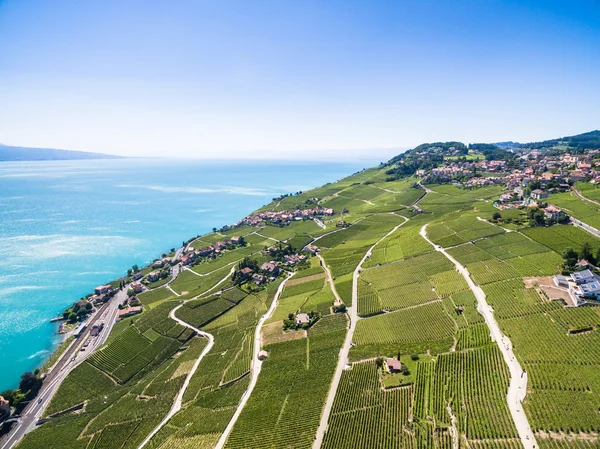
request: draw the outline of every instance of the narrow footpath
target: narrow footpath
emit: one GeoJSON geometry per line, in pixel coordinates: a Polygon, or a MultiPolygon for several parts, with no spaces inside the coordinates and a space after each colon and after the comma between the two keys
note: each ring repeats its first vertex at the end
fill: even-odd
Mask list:
{"type": "Polygon", "coordinates": [[[493,309],[488,305],[484,291],[471,279],[469,271],[440,246],[432,242],[427,236],[427,223],[421,228],[420,235],[438,251],[454,264],[459,273],[461,273],[477,299],[479,312],[484,318],[489,329],[492,340],[496,342],[509,368],[510,376],[510,381],[507,394],[507,403],[520,438],[525,449],[534,449],[538,447],[534,436],[521,403],[525,398],[527,390],[527,373],[523,370],[514,354],[510,340],[503,334],[493,314],[493,309]]]}
{"type": "Polygon", "coordinates": [[[339,295],[336,288],[329,268],[326,263],[324,259],[320,254],[321,253],[317,253],[317,257],[318,257],[321,263],[321,266],[324,270],[326,274],[327,278],[327,280],[333,293],[335,298],[335,302],[334,305],[339,305],[343,303],[343,301],[339,295]]]}
{"type": "Polygon", "coordinates": [[[330,388],[327,399],[313,445],[313,449],[319,449],[322,445],[325,434],[327,430],[329,418],[341,377],[344,370],[348,364],[350,347],[352,347],[352,340],[356,325],[359,318],[357,313],[358,293],[358,280],[362,265],[366,260],[372,256],[373,249],[382,241],[391,235],[408,221],[407,217],[402,217],[405,221],[395,227],[370,247],[357,266],[353,273],[352,296],[352,304],[347,310],[350,320],[350,326],[348,330],[344,344],[340,352],[337,366],[330,388]]]}
{"type": "Polygon", "coordinates": [[[262,345],[261,333],[263,325],[272,315],[277,305],[280,296],[287,282],[295,273],[291,273],[280,285],[268,310],[260,318],[255,330],[254,341],[253,354],[251,366],[251,378],[249,386],[243,395],[238,405],[234,414],[228,424],[225,430],[221,436],[214,449],[223,449],[228,438],[235,424],[252,393],[256,385],[262,366],[263,361],[258,358],[259,353],[262,345]]]}

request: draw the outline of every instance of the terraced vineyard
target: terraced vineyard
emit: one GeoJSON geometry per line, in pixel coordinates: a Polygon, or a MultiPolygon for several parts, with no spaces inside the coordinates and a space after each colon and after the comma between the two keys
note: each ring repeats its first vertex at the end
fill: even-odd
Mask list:
{"type": "MultiPolygon", "coordinates": [[[[540,448],[597,447],[600,430],[600,333],[600,312],[596,307],[572,308],[542,292],[541,284],[560,271],[562,250],[589,242],[594,252],[600,247],[599,240],[573,226],[524,227],[527,221],[497,224],[489,222],[500,187],[494,186],[467,190],[448,185],[429,185],[427,195],[415,178],[390,181],[384,167],[363,171],[324,187],[278,199],[261,210],[287,210],[318,205],[335,208],[335,215],[322,217],[325,229],[310,220],[296,220],[287,225],[244,226],[198,237],[191,246],[202,247],[235,235],[245,235],[248,244],[183,270],[171,284],[138,295],[145,312],[118,325],[105,345],[72,371],[48,405],[46,417],[85,402],[83,411],[54,417],[24,438],[18,449],[45,449],[50,441],[61,441],[61,447],[88,449],[136,448],[166,414],[208,340],[168,316],[175,306],[177,318],[214,336],[214,347],[204,356],[183,392],[182,408],[144,447],[155,449],[214,447],[230,422],[233,428],[224,445],[228,448],[312,448],[322,419],[326,424],[322,448],[522,449],[534,443],[521,439],[508,405],[509,369],[464,277],[447,258],[419,235],[425,223],[428,236],[468,269],[472,280],[481,287],[501,329],[511,342],[518,360],[527,373],[527,394],[522,406],[540,448]],[[335,289],[356,320],[353,328],[343,308],[333,308],[335,297],[319,259],[311,256],[285,287],[272,315],[265,323],[278,337],[261,341],[268,353],[245,407],[237,409],[252,377],[256,325],[272,302],[283,276],[263,287],[252,283],[234,286],[230,271],[242,257],[252,256],[258,265],[275,257],[284,271],[294,271],[276,251],[265,251],[264,245],[303,247],[313,239],[332,274],[335,289]],[[319,312],[321,318],[307,330],[284,332],[282,321],[299,312],[319,312]],[[400,372],[386,373],[382,363],[387,356],[401,359],[400,372]],[[353,272],[372,246],[398,225],[398,229],[379,243],[365,261],[354,283],[353,272]],[[349,349],[349,360],[340,360],[341,348],[349,349]]],[[[551,197],[583,219],[597,219],[597,209],[566,193],[551,197]]]]}

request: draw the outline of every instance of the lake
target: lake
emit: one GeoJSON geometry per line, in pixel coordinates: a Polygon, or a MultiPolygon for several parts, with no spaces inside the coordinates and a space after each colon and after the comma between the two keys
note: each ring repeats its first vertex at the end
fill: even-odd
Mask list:
{"type": "Polygon", "coordinates": [[[17,386],[20,375],[41,365],[60,341],[56,333],[57,325],[48,322],[77,299],[90,293],[94,287],[124,275],[133,264],[144,265],[191,237],[209,232],[212,228],[234,223],[280,194],[304,190],[337,180],[376,163],[372,161],[334,163],[218,162],[148,159],[118,159],[114,160],[28,162],[0,162],[0,368],[0,391],[17,386]]]}

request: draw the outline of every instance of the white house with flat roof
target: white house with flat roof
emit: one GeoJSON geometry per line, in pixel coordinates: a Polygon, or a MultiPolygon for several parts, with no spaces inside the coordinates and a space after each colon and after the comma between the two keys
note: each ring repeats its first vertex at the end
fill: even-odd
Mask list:
{"type": "Polygon", "coordinates": [[[588,269],[579,272],[575,272],[570,275],[572,280],[577,284],[584,284],[595,280],[596,278],[594,274],[588,269]]]}

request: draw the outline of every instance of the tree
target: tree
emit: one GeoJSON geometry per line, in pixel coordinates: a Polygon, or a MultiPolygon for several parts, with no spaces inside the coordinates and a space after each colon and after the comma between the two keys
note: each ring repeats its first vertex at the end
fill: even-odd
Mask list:
{"type": "Polygon", "coordinates": [[[25,372],[21,377],[21,379],[19,385],[19,389],[23,392],[27,392],[31,390],[35,385],[36,384],[38,379],[37,378],[32,372],[25,372]]]}
{"type": "Polygon", "coordinates": [[[139,268],[137,264],[134,264],[132,268],[133,272],[138,272],[139,270],[139,268]]]}
{"type": "Polygon", "coordinates": [[[244,237],[242,235],[239,239],[239,245],[242,246],[246,246],[247,244],[247,243],[244,237]]]}
{"type": "Polygon", "coordinates": [[[565,269],[570,270],[574,268],[577,263],[578,259],[578,255],[576,251],[572,248],[566,248],[563,252],[562,257],[563,257],[565,269]]]}
{"type": "Polygon", "coordinates": [[[580,254],[581,259],[584,259],[592,263],[595,263],[592,246],[589,242],[584,242],[581,249],[580,254]]]}
{"type": "Polygon", "coordinates": [[[85,306],[86,311],[90,312],[91,311],[93,307],[91,303],[89,301],[85,306]]]}
{"type": "Polygon", "coordinates": [[[77,314],[75,312],[71,312],[68,316],[68,321],[71,323],[73,323],[77,321],[77,314]]]}
{"type": "Polygon", "coordinates": [[[217,228],[215,227],[212,228],[213,233],[216,233],[217,232],[217,228]]]}
{"type": "Polygon", "coordinates": [[[131,276],[132,274],[132,270],[131,268],[127,270],[127,276],[131,276]]]}
{"type": "Polygon", "coordinates": [[[502,217],[500,213],[499,212],[495,212],[492,217],[493,220],[496,221],[500,220],[502,217]]]}

